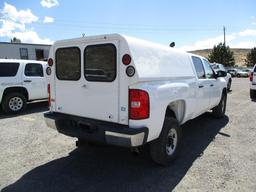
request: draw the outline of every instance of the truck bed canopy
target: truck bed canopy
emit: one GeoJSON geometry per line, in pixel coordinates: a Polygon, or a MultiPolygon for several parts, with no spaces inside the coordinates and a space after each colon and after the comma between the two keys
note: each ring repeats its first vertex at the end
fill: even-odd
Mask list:
{"type": "Polygon", "coordinates": [[[139,78],[146,78],[169,77],[189,77],[194,76],[194,73],[192,67],[191,61],[188,53],[166,46],[160,44],[154,43],[147,41],[126,36],[123,36],[127,43],[131,53],[136,69],[139,78]]]}

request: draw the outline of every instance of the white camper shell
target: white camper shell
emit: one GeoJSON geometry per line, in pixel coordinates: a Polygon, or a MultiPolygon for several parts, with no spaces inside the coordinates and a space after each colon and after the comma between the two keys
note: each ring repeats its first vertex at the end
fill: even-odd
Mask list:
{"type": "MultiPolygon", "coordinates": [[[[222,78],[218,78],[209,65],[208,61],[204,58],[151,42],[117,34],[113,34],[58,41],[51,47],[49,58],[53,75],[50,75],[50,111],[44,115],[48,125],[67,135],[90,141],[101,141],[111,144],[123,146],[135,147],[160,138],[167,116],[174,118],[178,126],[219,105],[221,101],[225,105],[226,81],[222,78]]],[[[178,141],[173,138],[173,142],[178,145],[178,141]]],[[[222,116],[225,112],[225,106],[223,108],[222,116]]]]}

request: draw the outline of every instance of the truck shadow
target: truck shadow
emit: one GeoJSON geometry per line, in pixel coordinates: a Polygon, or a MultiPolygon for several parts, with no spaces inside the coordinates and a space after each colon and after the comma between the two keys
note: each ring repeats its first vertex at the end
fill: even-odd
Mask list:
{"type": "Polygon", "coordinates": [[[48,110],[48,102],[42,101],[44,102],[38,102],[30,103],[28,104],[26,110],[25,108],[24,112],[18,114],[14,114],[8,115],[10,114],[4,114],[4,113],[1,108],[0,111],[0,119],[11,118],[23,115],[33,114],[34,113],[43,112],[48,110]]]}
{"type": "Polygon", "coordinates": [[[24,192],[31,191],[35,192],[52,191],[56,192],[75,191],[144,191],[170,191],[174,189],[177,184],[181,181],[196,159],[203,156],[204,151],[210,143],[214,141],[215,136],[219,134],[229,139],[230,135],[225,134],[221,131],[230,120],[227,116],[221,119],[214,119],[209,114],[205,114],[189,122],[182,126],[184,130],[183,132],[184,146],[178,159],[173,164],[168,167],[162,167],[155,164],[148,159],[148,153],[144,152],[140,155],[136,156],[130,153],[128,149],[107,146],[95,147],[91,147],[84,149],[76,149],[69,154],[69,156],[60,158],[47,163],[36,168],[23,175],[19,180],[3,189],[2,192],[11,192],[15,191],[24,192]]]}

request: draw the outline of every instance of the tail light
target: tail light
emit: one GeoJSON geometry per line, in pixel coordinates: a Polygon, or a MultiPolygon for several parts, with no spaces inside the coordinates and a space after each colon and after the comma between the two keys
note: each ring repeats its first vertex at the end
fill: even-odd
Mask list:
{"type": "Polygon", "coordinates": [[[134,120],[138,120],[145,119],[149,118],[149,111],[150,107],[149,102],[149,96],[147,92],[143,90],[135,89],[130,89],[129,92],[129,118],[134,120]]]}
{"type": "Polygon", "coordinates": [[[48,93],[48,105],[50,108],[51,104],[51,96],[50,85],[49,83],[47,87],[48,93]]]}
{"type": "Polygon", "coordinates": [[[252,81],[253,81],[253,72],[250,72],[249,75],[249,80],[252,81]]]}
{"type": "Polygon", "coordinates": [[[122,58],[122,63],[125,65],[129,65],[131,62],[131,56],[129,54],[125,54],[122,58]]]}
{"type": "Polygon", "coordinates": [[[51,58],[48,59],[48,64],[50,67],[53,66],[53,59],[51,58]]]}

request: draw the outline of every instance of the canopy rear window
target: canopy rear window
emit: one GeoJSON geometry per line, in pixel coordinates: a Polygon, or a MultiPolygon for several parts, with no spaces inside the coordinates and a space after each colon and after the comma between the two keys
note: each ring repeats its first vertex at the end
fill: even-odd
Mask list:
{"type": "Polygon", "coordinates": [[[86,47],[84,53],[84,74],[87,81],[109,82],[111,82],[115,80],[116,76],[116,47],[112,44],[102,44],[98,45],[91,45],[86,47]]]}
{"type": "Polygon", "coordinates": [[[19,66],[19,63],[0,63],[0,77],[11,77],[16,76],[19,66]]]}
{"type": "Polygon", "coordinates": [[[80,49],[77,47],[69,47],[65,48],[59,48],[56,52],[56,75],[59,80],[71,80],[75,81],[80,79],[81,75],[81,56],[80,49]]]}

